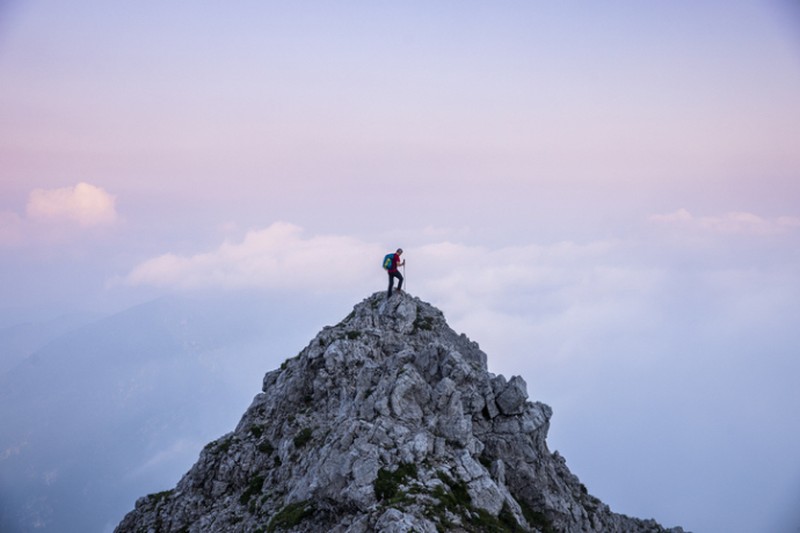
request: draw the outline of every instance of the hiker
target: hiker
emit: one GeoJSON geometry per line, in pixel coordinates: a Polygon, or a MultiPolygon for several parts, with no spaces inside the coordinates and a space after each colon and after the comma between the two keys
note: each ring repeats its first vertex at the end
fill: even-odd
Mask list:
{"type": "Polygon", "coordinates": [[[400,263],[400,257],[404,251],[399,247],[396,252],[390,257],[390,263],[387,269],[389,279],[388,292],[387,298],[392,296],[394,281],[396,277],[399,281],[397,288],[398,292],[402,292],[403,276],[398,270],[398,267],[405,265],[405,259],[400,263]]]}

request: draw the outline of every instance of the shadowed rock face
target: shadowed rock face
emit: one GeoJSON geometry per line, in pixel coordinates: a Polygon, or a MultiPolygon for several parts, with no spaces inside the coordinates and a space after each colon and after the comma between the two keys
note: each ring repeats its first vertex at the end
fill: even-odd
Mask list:
{"type": "Polygon", "coordinates": [[[141,498],[117,528],[117,532],[203,531],[390,532],[483,531],[648,532],[668,531],[652,520],[641,520],[616,514],[586,490],[558,454],[547,451],[546,438],[552,411],[546,404],[528,401],[525,381],[517,375],[508,380],[487,372],[486,357],[477,344],[449,328],[442,313],[431,305],[401,293],[387,300],[382,292],[365,299],[338,325],[324,328],[301,353],[264,377],[262,394],[258,394],[234,431],[207,445],[194,466],[172,490],[141,498]]]}

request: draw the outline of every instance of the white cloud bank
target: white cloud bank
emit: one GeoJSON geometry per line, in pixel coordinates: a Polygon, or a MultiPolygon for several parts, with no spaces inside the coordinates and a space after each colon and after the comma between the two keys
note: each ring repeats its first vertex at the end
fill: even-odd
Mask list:
{"type": "MultiPolygon", "coordinates": [[[[225,241],[215,249],[190,255],[167,253],[142,262],[123,279],[129,284],[178,289],[274,288],[316,288],[333,285],[357,285],[364,279],[384,281],[385,276],[379,265],[387,248],[352,237],[333,235],[306,236],[301,227],[285,222],[277,222],[266,228],[248,231],[241,242],[225,241]]],[[[597,277],[620,279],[629,285],[636,276],[621,275],[612,268],[605,270],[596,266],[599,259],[616,253],[621,244],[613,241],[602,241],[582,245],[566,242],[547,246],[527,245],[492,249],[445,241],[412,247],[409,255],[405,281],[431,294],[450,295],[449,300],[502,298],[528,289],[562,287],[592,280],[592,291],[601,290],[597,277]]]]}
{"type": "MultiPolygon", "coordinates": [[[[441,241],[427,244],[406,244],[406,289],[445,310],[455,326],[467,331],[479,332],[498,344],[514,343],[520,335],[533,336],[556,358],[570,357],[604,334],[625,328],[640,335],[651,334],[664,313],[673,312],[677,292],[700,286],[710,291],[723,274],[753,268],[750,264],[728,264],[730,258],[749,256],[737,247],[733,256],[672,247],[668,257],[652,252],[663,248],[656,238],[642,241],[607,240],[584,243],[564,242],[545,245],[530,244],[492,248],[441,241]],[[553,339],[569,340],[555,345],[553,339]]],[[[165,254],[140,263],[123,278],[126,284],[185,290],[204,289],[275,289],[373,291],[384,289],[386,277],[378,265],[386,249],[353,237],[334,235],[306,236],[300,227],[283,222],[248,232],[240,242],[226,241],[217,248],[192,255],[165,254]]],[[[768,220],[752,215],[695,218],[684,209],[672,214],[650,217],[654,222],[695,224],[719,232],[773,232],[794,227],[794,218],[768,220]]]]}
{"type": "Polygon", "coordinates": [[[69,221],[76,222],[81,226],[86,227],[110,224],[116,222],[117,216],[115,204],[117,198],[100,188],[85,182],[81,182],[74,186],[52,189],[35,189],[30,193],[26,209],[28,219],[51,221],[69,221]]]}
{"type": "Polygon", "coordinates": [[[304,237],[302,228],[288,223],[278,222],[264,229],[249,231],[239,243],[225,242],[215,250],[188,256],[181,256],[169,253],[148,260],[135,267],[124,279],[128,284],[183,289],[230,289],[253,288],[289,289],[302,288],[317,290],[357,284],[380,267],[381,249],[377,246],[348,237],[332,235],[304,237]]]}
{"type": "Polygon", "coordinates": [[[651,215],[650,220],[651,222],[689,229],[726,234],[755,235],[775,235],[800,227],[800,217],[786,216],[768,219],[748,212],[730,212],[720,216],[695,216],[685,209],[680,209],[672,213],[651,215]]]}
{"type": "MultiPolygon", "coordinates": [[[[457,329],[473,332],[493,345],[510,345],[534,333],[544,343],[547,338],[571,338],[572,346],[550,346],[553,357],[569,356],[584,337],[594,337],[609,327],[639,320],[649,296],[661,287],[663,275],[658,269],[628,265],[626,259],[631,250],[630,244],[616,241],[601,241],[582,244],[563,242],[545,246],[533,245],[510,246],[492,249],[443,241],[424,245],[407,245],[406,289],[441,307],[457,329]]],[[[305,236],[301,227],[281,222],[262,229],[248,232],[241,242],[225,242],[216,249],[191,255],[164,254],[139,264],[123,279],[127,284],[184,290],[211,289],[256,289],[343,290],[362,294],[385,289],[386,277],[379,265],[386,249],[351,237],[332,235],[305,236]]]]}
{"type": "Polygon", "coordinates": [[[76,185],[61,188],[49,189],[36,188],[29,193],[24,216],[12,211],[0,211],[0,246],[11,247],[40,242],[50,243],[69,240],[77,234],[92,228],[106,227],[114,224],[119,218],[116,209],[116,197],[103,189],[85,182],[81,182],[76,185]]]}
{"type": "MultiPolygon", "coordinates": [[[[455,329],[472,333],[496,353],[521,354],[512,347],[523,343],[538,347],[552,362],[595,356],[596,345],[613,345],[613,337],[638,340],[655,337],[665,330],[662,321],[674,317],[705,316],[703,328],[714,329],[713,316],[728,324],[741,324],[740,308],[768,317],[787,304],[784,292],[774,290],[776,284],[795,290],[791,265],[761,265],[748,259],[754,256],[746,243],[727,243],[730,251],[675,245],[666,246],[654,235],[642,240],[607,240],[584,243],[564,242],[545,245],[528,244],[495,248],[442,241],[425,244],[401,243],[406,250],[405,289],[444,310],[455,329]]],[[[139,264],[123,279],[127,284],[186,290],[203,289],[245,289],[336,290],[363,295],[385,288],[386,277],[378,265],[386,250],[379,245],[340,235],[305,236],[302,228],[283,222],[248,232],[240,242],[225,242],[215,249],[191,255],[164,254],[139,264]]],[[[697,222],[688,212],[680,211],[666,220],[697,222]]],[[[743,216],[744,224],[757,224],[756,220],[743,216]]],[[[745,312],[751,323],[759,318],[745,312]]]]}

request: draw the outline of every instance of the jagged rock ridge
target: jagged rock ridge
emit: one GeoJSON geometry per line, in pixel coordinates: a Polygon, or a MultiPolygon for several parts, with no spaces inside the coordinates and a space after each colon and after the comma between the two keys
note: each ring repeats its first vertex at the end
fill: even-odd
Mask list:
{"type": "Polygon", "coordinates": [[[682,532],[680,528],[667,530],[652,520],[641,520],[614,513],[586,490],[557,453],[548,452],[546,440],[552,409],[541,403],[528,401],[525,381],[516,375],[509,380],[487,372],[486,356],[476,343],[450,329],[439,309],[402,293],[388,300],[378,292],[356,306],[351,314],[336,326],[324,328],[300,354],[264,376],[263,393],[257,395],[234,431],[207,445],[199,459],[174,489],[140,498],[116,532],[207,531],[264,532],[427,532],[445,531],[682,532]]]}

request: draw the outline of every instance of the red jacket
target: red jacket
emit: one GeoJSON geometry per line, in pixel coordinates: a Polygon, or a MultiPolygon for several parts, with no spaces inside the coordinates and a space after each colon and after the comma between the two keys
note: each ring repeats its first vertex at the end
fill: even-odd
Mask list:
{"type": "Polygon", "coordinates": [[[396,253],[395,253],[392,258],[391,264],[388,270],[389,273],[395,273],[399,272],[397,267],[400,261],[400,256],[396,253]]]}

